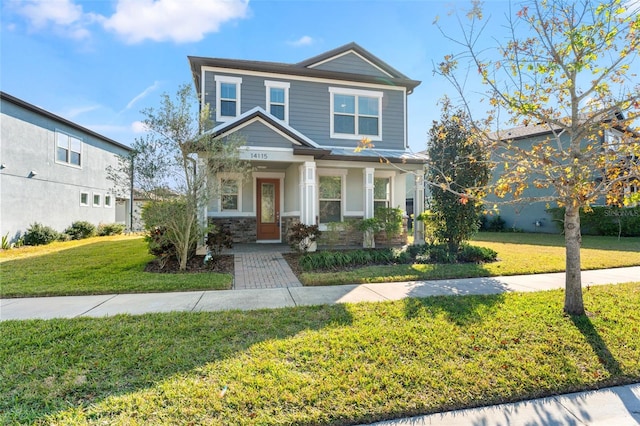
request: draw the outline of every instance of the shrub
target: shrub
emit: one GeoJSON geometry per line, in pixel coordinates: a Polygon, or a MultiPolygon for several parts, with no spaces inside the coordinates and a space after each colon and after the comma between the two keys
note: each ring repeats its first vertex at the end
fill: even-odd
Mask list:
{"type": "Polygon", "coordinates": [[[429,257],[430,263],[440,263],[444,264],[451,263],[456,263],[456,254],[452,253],[448,250],[447,246],[443,245],[433,245],[429,250],[429,257]]]}
{"type": "Polygon", "coordinates": [[[97,236],[104,236],[119,235],[123,233],[126,227],[124,224],[118,223],[113,223],[109,224],[99,224],[97,231],[97,236]]]}
{"type": "Polygon", "coordinates": [[[175,246],[167,237],[166,232],[166,228],[158,226],[151,229],[149,229],[145,239],[148,245],[148,251],[159,260],[161,270],[168,260],[173,258],[177,258],[175,246]]]}
{"type": "Polygon", "coordinates": [[[481,220],[481,229],[486,231],[495,232],[504,232],[506,223],[504,219],[502,219],[500,215],[489,217],[483,216],[481,220]]]}
{"type": "Polygon", "coordinates": [[[208,232],[206,240],[207,247],[209,252],[215,257],[220,255],[225,248],[230,249],[233,247],[233,242],[232,233],[228,230],[217,226],[208,232]]]}
{"type": "Polygon", "coordinates": [[[289,233],[287,237],[287,241],[293,250],[306,253],[309,249],[322,233],[319,229],[318,225],[307,225],[300,223],[296,223],[289,229],[289,233]]]}
{"type": "Polygon", "coordinates": [[[30,225],[26,232],[24,236],[24,244],[33,246],[38,245],[44,245],[49,244],[59,239],[60,234],[52,228],[41,224],[36,222],[30,225]]]}
{"type": "Polygon", "coordinates": [[[497,252],[489,248],[474,246],[467,244],[462,244],[460,250],[457,255],[457,260],[461,262],[482,263],[495,261],[497,257],[497,252]]]}
{"type": "Polygon", "coordinates": [[[96,233],[96,227],[92,223],[85,221],[77,221],[72,223],[70,227],[69,227],[64,230],[64,234],[68,235],[72,240],[78,240],[88,238],[94,236],[96,233]]]}
{"type": "Polygon", "coordinates": [[[380,230],[385,232],[388,243],[395,237],[401,234],[402,230],[403,215],[401,208],[381,207],[376,209],[374,215],[379,223],[380,230]]]}
{"type": "MultiPolygon", "coordinates": [[[[593,235],[614,236],[635,237],[640,236],[640,206],[632,208],[621,208],[610,206],[592,206],[591,211],[585,212],[582,208],[580,211],[581,233],[585,235],[593,235]]],[[[561,233],[564,231],[564,208],[554,208],[546,210],[551,214],[561,233]]]]}

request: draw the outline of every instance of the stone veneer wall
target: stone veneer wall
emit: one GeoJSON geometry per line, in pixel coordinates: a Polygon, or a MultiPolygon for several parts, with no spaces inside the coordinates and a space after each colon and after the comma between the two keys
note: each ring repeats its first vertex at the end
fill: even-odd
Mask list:
{"type": "Polygon", "coordinates": [[[296,224],[300,222],[300,220],[299,216],[288,216],[286,217],[282,217],[281,221],[282,223],[282,242],[287,243],[288,243],[288,234],[291,227],[296,224]]]}
{"type": "Polygon", "coordinates": [[[231,232],[233,240],[233,243],[255,243],[257,238],[257,223],[255,217],[230,217],[222,218],[214,217],[216,218],[209,217],[209,223],[231,232]]]}
{"type": "MultiPolygon", "coordinates": [[[[347,225],[341,230],[332,231],[328,230],[323,232],[318,242],[320,248],[362,247],[364,237],[363,232],[357,229],[361,218],[351,219],[347,225]]],[[[391,246],[401,246],[406,244],[408,232],[407,227],[407,218],[404,218],[401,233],[392,239],[389,243],[384,232],[380,232],[375,235],[375,239],[376,247],[391,246]]]]}

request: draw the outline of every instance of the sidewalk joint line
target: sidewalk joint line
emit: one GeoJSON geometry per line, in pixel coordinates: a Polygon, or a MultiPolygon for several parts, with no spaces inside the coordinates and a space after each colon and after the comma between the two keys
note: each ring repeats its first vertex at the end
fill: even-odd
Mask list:
{"type": "Polygon", "coordinates": [[[200,296],[194,305],[189,312],[194,312],[195,309],[202,299],[203,298],[206,291],[202,291],[200,296]]]}
{"type": "Polygon", "coordinates": [[[77,318],[81,316],[85,315],[95,309],[99,307],[105,303],[113,299],[119,295],[121,294],[116,294],[111,297],[98,304],[83,312],[73,317],[73,318],[77,318]]]}

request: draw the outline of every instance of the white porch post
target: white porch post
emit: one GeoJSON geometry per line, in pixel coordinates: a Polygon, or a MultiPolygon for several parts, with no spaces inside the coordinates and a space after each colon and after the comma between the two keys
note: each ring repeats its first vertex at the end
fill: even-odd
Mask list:
{"type": "Polygon", "coordinates": [[[424,210],[424,170],[419,170],[415,172],[414,212],[414,219],[413,223],[414,229],[414,245],[423,244],[425,243],[424,222],[415,220],[424,210]]]}
{"type": "Polygon", "coordinates": [[[375,168],[366,168],[363,170],[364,176],[364,218],[366,219],[374,217],[374,176],[375,168]]]}
{"type": "Polygon", "coordinates": [[[301,213],[300,222],[306,225],[312,225],[316,224],[316,218],[317,214],[316,209],[316,193],[317,189],[316,174],[316,162],[304,162],[300,167],[300,211],[301,213]]]}

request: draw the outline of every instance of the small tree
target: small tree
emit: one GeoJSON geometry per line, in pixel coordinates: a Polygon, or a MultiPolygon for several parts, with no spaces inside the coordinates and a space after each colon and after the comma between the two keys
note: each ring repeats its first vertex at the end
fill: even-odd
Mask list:
{"type": "Polygon", "coordinates": [[[463,110],[451,111],[450,101],[445,98],[442,102],[443,107],[440,121],[434,121],[429,133],[428,152],[429,159],[427,165],[426,180],[431,186],[431,206],[430,219],[434,225],[434,235],[440,241],[447,244],[449,252],[453,254],[457,253],[462,242],[471,238],[479,228],[482,209],[482,195],[489,178],[489,168],[484,147],[471,131],[467,116],[463,110]]]}
{"type": "Polygon", "coordinates": [[[148,217],[154,217],[154,225],[162,224],[167,231],[164,236],[174,246],[181,270],[186,269],[187,262],[194,253],[194,242],[203,241],[207,226],[199,215],[210,198],[218,196],[220,191],[215,174],[222,172],[246,173],[249,167],[248,163],[239,159],[239,149],[244,143],[238,138],[215,139],[207,130],[212,128],[209,105],[201,106],[199,113],[194,113],[197,99],[189,84],[180,86],[174,99],[163,93],[159,108],[149,108],[142,111],[145,118],[143,122],[149,133],[133,142],[133,156],[120,162],[121,175],[131,168],[132,160],[135,186],[152,203],[146,208],[148,217]],[[154,207],[154,201],[158,201],[157,212],[150,212],[154,207]],[[170,209],[163,201],[171,197],[170,209]]]}
{"type": "Polygon", "coordinates": [[[488,113],[485,120],[474,120],[475,129],[486,136],[497,163],[504,165],[492,190],[499,197],[512,196],[514,200],[552,202],[565,207],[564,226],[566,253],[566,285],[564,311],[570,314],[581,315],[585,313],[582,296],[580,261],[581,240],[579,211],[606,197],[608,201],[624,198],[623,192],[630,182],[639,177],[640,143],[635,132],[629,130],[640,110],[640,86],[636,76],[628,73],[640,50],[640,14],[633,2],[624,3],[619,0],[591,1],[536,0],[524,2],[516,13],[509,14],[505,33],[508,40],[492,49],[480,47],[484,12],[477,1],[467,16],[471,19],[460,40],[449,38],[463,48],[463,53],[446,56],[437,71],[448,78],[462,96],[467,110],[471,111],[468,93],[463,89],[468,80],[456,72],[460,62],[470,63],[470,67],[487,89],[488,113]],[[548,136],[526,148],[496,126],[505,115],[509,126],[540,126],[548,136]],[[526,196],[528,187],[549,189],[545,196],[526,196]],[[620,138],[608,137],[614,128],[620,132],[620,138]]]}

